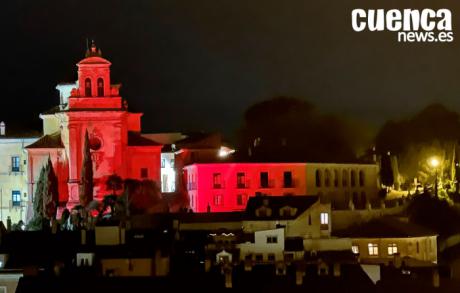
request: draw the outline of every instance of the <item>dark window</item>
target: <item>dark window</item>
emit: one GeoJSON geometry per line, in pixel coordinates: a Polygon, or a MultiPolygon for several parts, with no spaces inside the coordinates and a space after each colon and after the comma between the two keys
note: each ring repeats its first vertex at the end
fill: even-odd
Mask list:
{"type": "Polygon", "coordinates": [[[275,261],[275,254],[271,253],[269,253],[267,258],[269,262],[270,261],[275,261]]]}
{"type": "Polygon", "coordinates": [[[148,178],[148,168],[142,168],[140,169],[141,177],[142,178],[148,178]]]}
{"type": "Polygon", "coordinates": [[[245,194],[238,194],[237,197],[237,205],[242,206],[246,205],[247,199],[247,195],[245,194]]]}
{"type": "Polygon", "coordinates": [[[353,169],[350,173],[350,181],[351,187],[355,187],[356,185],[356,173],[353,169]]]}
{"type": "Polygon", "coordinates": [[[248,254],[245,256],[245,260],[248,261],[252,260],[252,254],[248,254]]]}
{"type": "Polygon", "coordinates": [[[97,83],[97,96],[100,97],[104,96],[104,82],[102,78],[98,78],[97,83]]]}
{"type": "Polygon", "coordinates": [[[278,239],[277,236],[267,236],[266,244],[267,243],[272,243],[270,244],[278,243],[278,239]]]}
{"type": "Polygon", "coordinates": [[[308,216],[308,225],[312,226],[310,225],[312,225],[312,221],[310,213],[308,216]]]}
{"type": "Polygon", "coordinates": [[[268,180],[269,182],[268,177],[268,172],[261,172],[260,175],[260,187],[263,188],[267,188],[269,187],[268,180]]]}
{"type": "Polygon", "coordinates": [[[17,156],[13,156],[11,159],[11,168],[12,172],[19,172],[20,170],[20,158],[17,156]]]}
{"type": "Polygon", "coordinates": [[[237,188],[246,188],[245,179],[245,173],[241,172],[240,172],[238,173],[237,174],[237,188]]]}
{"type": "Polygon", "coordinates": [[[86,97],[90,97],[92,95],[91,92],[92,92],[91,79],[87,78],[85,81],[85,95],[86,97]]]}
{"type": "Polygon", "coordinates": [[[21,204],[21,195],[20,191],[16,190],[13,190],[12,193],[12,206],[15,207],[19,207],[21,204]]]}
{"type": "Polygon", "coordinates": [[[359,184],[362,188],[365,184],[365,176],[364,171],[360,170],[362,171],[359,171],[359,184]]]}
{"type": "Polygon", "coordinates": [[[330,170],[326,169],[325,172],[325,186],[328,187],[331,185],[331,174],[330,170]]]}
{"type": "Polygon", "coordinates": [[[344,187],[348,186],[348,172],[345,170],[343,170],[342,175],[342,186],[344,187]]]}
{"type": "Polygon", "coordinates": [[[291,171],[287,171],[283,173],[284,186],[285,188],[289,188],[293,187],[292,174],[292,172],[291,171]]]}
{"type": "Polygon", "coordinates": [[[213,188],[217,189],[222,188],[221,179],[221,174],[219,173],[214,173],[213,176],[213,188]]]}
{"type": "Polygon", "coordinates": [[[292,253],[286,253],[284,259],[285,257],[285,261],[290,262],[294,260],[294,254],[292,253]]]}
{"type": "Polygon", "coordinates": [[[322,176],[320,175],[322,175],[320,170],[316,170],[315,176],[316,186],[317,187],[321,187],[321,182],[322,178],[321,178],[322,176]]]}
{"type": "Polygon", "coordinates": [[[336,170],[334,170],[334,187],[338,187],[339,185],[339,172],[336,170]]]}
{"type": "Polygon", "coordinates": [[[256,258],[255,256],[257,262],[262,262],[263,260],[263,255],[261,254],[256,254],[256,258]]]}

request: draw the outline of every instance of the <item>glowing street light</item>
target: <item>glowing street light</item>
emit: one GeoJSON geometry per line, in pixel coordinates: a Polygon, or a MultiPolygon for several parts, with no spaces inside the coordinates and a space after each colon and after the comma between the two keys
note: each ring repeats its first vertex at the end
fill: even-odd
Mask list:
{"type": "Polygon", "coordinates": [[[439,160],[435,157],[432,157],[429,162],[431,166],[431,167],[435,168],[435,195],[437,198],[438,194],[438,167],[440,164],[439,160]]]}

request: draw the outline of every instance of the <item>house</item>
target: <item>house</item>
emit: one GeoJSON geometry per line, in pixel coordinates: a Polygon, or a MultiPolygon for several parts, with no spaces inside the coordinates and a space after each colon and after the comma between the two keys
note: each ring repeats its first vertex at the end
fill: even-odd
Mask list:
{"type": "Polygon", "coordinates": [[[351,205],[362,210],[373,201],[378,201],[379,181],[378,177],[379,169],[376,164],[340,164],[318,163],[228,163],[223,162],[219,163],[198,163],[184,166],[184,178],[190,202],[190,207],[196,212],[223,212],[244,210],[248,199],[258,194],[275,196],[292,195],[303,195],[307,194],[319,196],[323,202],[329,202],[335,207],[342,207],[346,208],[351,205]]]}
{"type": "Polygon", "coordinates": [[[334,231],[333,235],[340,237],[347,237],[351,239],[353,253],[357,254],[361,263],[368,264],[392,264],[396,266],[422,267],[425,266],[434,267],[437,263],[437,234],[425,228],[396,217],[382,217],[350,228],[343,231],[334,231]]]}

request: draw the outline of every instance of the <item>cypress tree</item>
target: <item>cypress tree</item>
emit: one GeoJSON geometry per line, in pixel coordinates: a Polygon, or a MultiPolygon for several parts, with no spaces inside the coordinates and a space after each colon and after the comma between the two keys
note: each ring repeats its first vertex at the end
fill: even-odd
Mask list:
{"type": "Polygon", "coordinates": [[[34,213],[32,218],[28,224],[28,229],[33,230],[41,230],[43,227],[44,219],[44,215],[43,194],[45,187],[45,176],[46,170],[45,166],[42,166],[36,188],[34,196],[33,205],[33,211],[34,213]]]}
{"type": "Polygon", "coordinates": [[[59,197],[58,194],[58,180],[52,165],[51,159],[49,156],[48,160],[47,165],[45,169],[45,175],[44,177],[45,181],[43,193],[43,205],[45,219],[46,218],[50,220],[55,218],[57,210],[59,197]]]}
{"type": "Polygon", "coordinates": [[[86,207],[93,199],[93,174],[92,161],[89,144],[89,140],[88,131],[85,131],[85,140],[83,152],[83,157],[84,155],[81,173],[81,182],[79,196],[81,206],[86,207]]]}

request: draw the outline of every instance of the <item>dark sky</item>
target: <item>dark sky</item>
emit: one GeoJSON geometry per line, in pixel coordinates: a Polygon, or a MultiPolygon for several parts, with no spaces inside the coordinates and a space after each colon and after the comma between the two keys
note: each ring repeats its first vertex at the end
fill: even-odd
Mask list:
{"type": "Polygon", "coordinates": [[[292,0],[279,1],[257,0],[185,0],[129,1],[125,0],[65,1],[16,0],[3,1],[0,16],[3,50],[0,119],[12,124],[39,125],[38,113],[58,103],[58,98],[54,86],[61,81],[74,81],[76,77],[76,63],[83,57],[86,37],[94,38],[106,58],[112,61],[112,80],[123,84],[121,93],[129,102],[131,110],[144,111],[143,123],[145,131],[217,130],[230,134],[241,124],[243,111],[253,103],[278,95],[296,96],[307,99],[324,111],[344,114],[378,125],[388,119],[411,114],[432,102],[441,102],[455,110],[460,110],[460,42],[408,44],[398,43],[394,32],[355,33],[351,27],[351,9],[358,8],[448,8],[453,12],[455,38],[460,40],[460,2],[456,0],[447,1],[417,0],[412,1],[292,0]]]}

